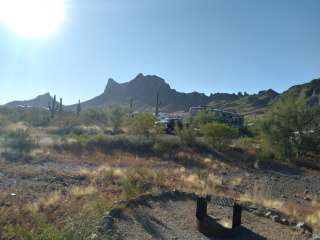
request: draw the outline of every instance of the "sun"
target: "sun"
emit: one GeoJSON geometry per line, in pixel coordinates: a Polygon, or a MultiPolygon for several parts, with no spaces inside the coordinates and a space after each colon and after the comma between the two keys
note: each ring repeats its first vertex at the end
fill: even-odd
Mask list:
{"type": "Polygon", "coordinates": [[[62,23],[64,18],[65,4],[65,0],[0,0],[0,22],[6,25],[9,29],[13,31],[17,34],[21,36],[35,38],[42,38],[47,36],[57,31],[60,27],[62,23]]]}

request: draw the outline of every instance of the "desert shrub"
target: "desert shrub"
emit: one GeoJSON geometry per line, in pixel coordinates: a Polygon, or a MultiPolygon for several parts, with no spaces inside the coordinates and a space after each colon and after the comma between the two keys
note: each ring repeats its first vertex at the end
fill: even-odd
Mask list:
{"type": "Polygon", "coordinates": [[[202,127],[201,131],[204,136],[205,142],[211,146],[217,148],[221,150],[227,147],[231,143],[232,139],[236,138],[238,134],[237,130],[236,129],[231,127],[226,124],[220,123],[208,123],[202,127]]]}
{"type": "Polygon", "coordinates": [[[67,126],[56,129],[55,133],[59,135],[82,135],[86,132],[79,126],[73,126],[69,125],[71,126],[67,126]]]}
{"type": "Polygon", "coordinates": [[[2,114],[0,114],[0,127],[2,127],[8,124],[9,122],[9,120],[7,116],[2,114]]]}
{"type": "Polygon", "coordinates": [[[34,139],[30,134],[28,130],[19,129],[8,133],[6,137],[5,138],[5,144],[4,144],[6,149],[5,153],[5,157],[9,159],[10,160],[24,160],[30,156],[31,151],[35,148],[36,144],[35,140],[34,139]]]}
{"type": "Polygon", "coordinates": [[[149,191],[155,186],[156,180],[156,175],[150,170],[146,168],[139,167],[137,168],[132,168],[127,170],[125,178],[122,180],[121,184],[125,197],[129,199],[129,198],[133,198],[138,196],[149,191]]]}
{"type": "Polygon", "coordinates": [[[13,225],[7,225],[4,229],[4,235],[7,239],[32,240],[41,240],[45,239],[56,240],[64,240],[66,239],[61,231],[58,230],[54,225],[49,223],[47,218],[45,214],[35,211],[30,211],[31,219],[30,217],[30,222],[21,224],[13,225]]]}
{"type": "Polygon", "coordinates": [[[165,134],[166,132],[166,128],[165,124],[160,122],[156,122],[154,128],[154,132],[157,134],[165,134]]]}
{"type": "Polygon", "coordinates": [[[17,109],[6,107],[0,106],[0,114],[4,116],[8,119],[9,122],[11,122],[15,123],[25,121],[25,117],[24,116],[25,112],[23,111],[18,111],[17,109]]]}
{"type": "Polygon", "coordinates": [[[209,174],[209,171],[206,169],[202,169],[196,168],[198,169],[194,169],[193,171],[197,176],[199,179],[200,180],[204,182],[207,182],[209,174]]]}
{"type": "Polygon", "coordinates": [[[216,115],[212,112],[204,110],[203,111],[199,111],[195,116],[190,119],[190,122],[192,126],[196,128],[200,128],[205,125],[209,123],[212,123],[216,121],[217,119],[216,115]]]}
{"type": "Polygon", "coordinates": [[[52,134],[62,135],[62,136],[70,134],[80,135],[83,134],[87,134],[86,129],[86,127],[82,126],[81,125],[81,120],[75,113],[69,112],[61,112],[63,113],[59,113],[58,117],[54,118],[52,121],[52,125],[57,127],[52,129],[49,132],[52,134]]]}
{"type": "MultiPolygon", "coordinates": [[[[92,237],[93,236],[98,236],[96,229],[99,224],[100,223],[101,223],[102,214],[96,213],[98,212],[91,210],[85,209],[81,211],[77,214],[77,215],[72,218],[71,218],[66,222],[66,226],[63,232],[64,236],[64,240],[78,240],[97,239],[92,237]]],[[[103,201],[107,202],[105,199],[103,201]]],[[[96,203],[91,203],[94,204],[96,203]]]]}
{"type": "Polygon", "coordinates": [[[83,123],[87,125],[93,124],[95,125],[104,126],[108,124],[108,115],[106,111],[102,109],[90,109],[85,111],[84,111],[82,115],[81,116],[83,123]]]}
{"type": "Polygon", "coordinates": [[[259,147],[260,143],[258,139],[257,138],[249,137],[242,137],[238,139],[235,145],[237,147],[243,150],[248,151],[256,151],[259,147]]]}
{"type": "Polygon", "coordinates": [[[35,127],[47,127],[50,123],[50,115],[48,111],[41,109],[33,108],[33,109],[23,112],[22,113],[21,120],[35,127]]]}
{"type": "Polygon", "coordinates": [[[181,129],[177,132],[181,142],[183,146],[193,147],[196,143],[196,133],[194,129],[192,128],[186,128],[186,127],[181,129]]]}
{"type": "Polygon", "coordinates": [[[0,112],[0,124],[1,126],[1,122],[6,123],[13,122],[11,123],[24,122],[31,126],[38,127],[45,127],[49,125],[50,123],[50,117],[48,111],[41,109],[35,108],[22,110],[12,109],[14,108],[1,107],[0,112]]]}
{"type": "Polygon", "coordinates": [[[129,131],[131,134],[138,135],[148,135],[154,132],[155,130],[155,117],[150,113],[141,113],[134,116],[134,117],[130,119],[129,126],[129,131]]]}
{"type": "Polygon", "coordinates": [[[115,150],[120,150],[133,152],[140,153],[149,153],[151,150],[155,139],[141,136],[98,136],[97,138],[93,139],[94,140],[90,143],[104,151],[109,153],[115,150]]]}
{"type": "Polygon", "coordinates": [[[58,117],[53,119],[52,121],[52,125],[60,127],[73,126],[81,125],[81,120],[75,113],[71,112],[61,112],[63,113],[59,113],[58,117]]]}
{"type": "Polygon", "coordinates": [[[160,140],[161,139],[157,139],[155,143],[154,142],[153,150],[155,154],[161,157],[169,157],[173,155],[180,147],[179,143],[178,142],[166,139],[160,140]]]}
{"type": "Polygon", "coordinates": [[[293,96],[288,96],[277,103],[260,123],[261,135],[263,145],[261,145],[278,159],[287,160],[291,159],[296,160],[301,160],[311,158],[320,153],[320,107],[308,107],[305,101],[301,100],[299,101],[293,96]]]}
{"type": "Polygon", "coordinates": [[[153,147],[155,140],[153,137],[138,136],[134,136],[116,135],[118,136],[100,135],[95,136],[87,135],[82,135],[78,136],[74,136],[73,140],[76,140],[71,142],[66,141],[61,143],[57,143],[54,145],[54,149],[59,152],[66,151],[74,151],[79,152],[83,150],[91,151],[98,150],[102,151],[109,154],[116,150],[126,151],[139,154],[148,154],[153,152],[153,147]]]}
{"type": "Polygon", "coordinates": [[[115,108],[111,110],[109,114],[110,123],[112,127],[113,131],[114,134],[118,134],[120,131],[125,119],[125,114],[123,110],[119,108],[115,108]]]}

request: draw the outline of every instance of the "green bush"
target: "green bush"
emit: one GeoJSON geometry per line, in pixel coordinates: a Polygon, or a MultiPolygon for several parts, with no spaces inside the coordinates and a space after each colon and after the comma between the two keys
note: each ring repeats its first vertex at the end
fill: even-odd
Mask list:
{"type": "Polygon", "coordinates": [[[131,120],[130,118],[129,127],[129,133],[136,135],[148,135],[155,132],[155,117],[150,113],[142,113],[135,115],[131,120]]]}
{"type": "Polygon", "coordinates": [[[63,113],[59,113],[58,117],[51,120],[53,126],[57,126],[61,128],[65,128],[72,127],[76,126],[81,125],[81,120],[75,113],[71,112],[61,112],[63,113]]]}
{"type": "Polygon", "coordinates": [[[179,148],[179,143],[175,142],[176,141],[166,140],[162,140],[158,139],[154,144],[153,149],[154,153],[159,156],[162,157],[169,157],[173,155],[179,148]]]}
{"type": "Polygon", "coordinates": [[[198,169],[194,169],[193,172],[198,176],[199,180],[204,181],[202,182],[207,182],[209,174],[209,171],[206,169],[202,169],[196,168],[198,169]]]}
{"type": "Polygon", "coordinates": [[[10,132],[5,138],[5,144],[4,144],[6,149],[5,154],[4,152],[5,156],[9,160],[24,160],[30,156],[31,151],[35,148],[36,144],[34,139],[30,134],[28,130],[18,129],[18,130],[10,132]]]}
{"type": "Polygon", "coordinates": [[[106,111],[102,109],[91,109],[84,111],[83,114],[82,113],[81,118],[84,124],[89,125],[93,125],[106,126],[108,123],[108,115],[106,111]]]}
{"type": "Polygon", "coordinates": [[[256,151],[259,147],[260,143],[258,139],[251,137],[242,137],[238,139],[235,145],[239,148],[246,151],[256,151]]]}
{"type": "Polygon", "coordinates": [[[195,116],[190,119],[189,120],[189,121],[194,128],[199,128],[199,129],[203,126],[209,123],[212,123],[216,121],[217,120],[216,115],[212,112],[204,110],[203,111],[199,111],[195,116]]]}
{"type": "Polygon", "coordinates": [[[63,234],[52,224],[49,221],[45,213],[34,210],[29,209],[23,213],[17,213],[19,217],[19,224],[9,224],[4,227],[3,235],[4,235],[5,239],[31,240],[48,240],[46,239],[55,240],[64,240],[63,234]]]}
{"type": "Polygon", "coordinates": [[[217,148],[221,150],[229,146],[232,140],[238,136],[238,132],[237,129],[231,127],[226,124],[220,123],[208,123],[201,128],[201,131],[204,137],[206,143],[213,147],[217,148]]]}
{"type": "Polygon", "coordinates": [[[22,120],[32,126],[37,127],[47,127],[50,123],[50,116],[49,112],[45,110],[39,109],[34,108],[34,109],[29,110],[22,113],[22,120]]]}
{"type": "Polygon", "coordinates": [[[9,122],[9,120],[7,116],[6,115],[0,114],[0,127],[6,126],[9,122]]]}
{"type": "Polygon", "coordinates": [[[179,130],[178,131],[178,135],[183,146],[193,147],[196,143],[196,134],[194,129],[192,128],[186,128],[186,127],[179,130]]]}
{"type": "Polygon", "coordinates": [[[122,188],[126,198],[133,198],[145,193],[153,188],[155,184],[156,180],[156,175],[154,174],[149,170],[148,169],[139,167],[140,168],[135,168],[129,169],[126,171],[126,175],[124,179],[122,180],[121,185],[122,188]]]}
{"type": "Polygon", "coordinates": [[[66,151],[70,151],[79,152],[83,150],[91,151],[96,150],[100,150],[106,153],[111,153],[116,150],[126,151],[139,154],[148,154],[153,153],[153,147],[155,141],[153,137],[139,136],[132,136],[118,135],[114,136],[106,135],[99,135],[95,136],[85,135],[79,135],[81,136],[74,135],[73,138],[77,142],[72,142],[70,143],[66,141],[62,143],[58,143],[54,145],[54,149],[59,152],[66,151]]]}
{"type": "Polygon", "coordinates": [[[0,107],[0,126],[2,125],[1,123],[6,124],[12,122],[10,123],[24,122],[30,125],[30,126],[39,127],[45,127],[49,125],[50,123],[50,117],[49,112],[43,109],[38,109],[34,108],[32,109],[20,110],[20,111],[16,109],[4,107],[0,107]]]}
{"type": "Polygon", "coordinates": [[[110,123],[112,127],[114,135],[115,134],[117,134],[121,132],[122,131],[120,131],[125,119],[125,114],[123,110],[119,108],[115,108],[111,110],[109,114],[110,115],[109,117],[110,123]]]}
{"type": "Polygon", "coordinates": [[[263,147],[276,157],[277,159],[286,160],[292,159],[299,160],[308,159],[320,154],[320,107],[309,107],[304,100],[297,100],[295,96],[293,95],[280,100],[260,123],[261,137],[263,141],[263,147]]]}

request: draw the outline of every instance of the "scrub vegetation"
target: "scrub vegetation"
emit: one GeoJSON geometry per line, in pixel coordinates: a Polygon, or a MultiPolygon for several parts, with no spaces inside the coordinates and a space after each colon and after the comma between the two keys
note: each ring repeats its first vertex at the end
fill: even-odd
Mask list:
{"type": "Polygon", "coordinates": [[[58,110],[53,117],[45,110],[32,110],[19,111],[4,107],[0,107],[0,150],[1,154],[0,167],[0,178],[3,183],[0,187],[0,239],[98,239],[102,237],[97,229],[104,214],[120,204],[120,200],[128,200],[143,194],[176,189],[204,194],[212,194],[232,197],[241,201],[249,201],[276,208],[288,214],[294,215],[316,228],[319,227],[320,206],[318,198],[312,191],[302,204],[289,192],[285,199],[275,190],[262,189],[264,185],[256,179],[260,177],[268,179],[273,173],[263,173],[259,169],[276,164],[285,168],[303,172],[301,178],[306,174],[314,174],[315,169],[319,168],[320,144],[320,107],[310,106],[302,100],[297,101],[289,96],[275,104],[264,117],[259,119],[244,131],[233,127],[209,112],[202,111],[194,116],[184,119],[183,126],[169,135],[160,130],[152,113],[131,114],[130,110],[121,108],[86,110],[76,113],[58,110]]]}

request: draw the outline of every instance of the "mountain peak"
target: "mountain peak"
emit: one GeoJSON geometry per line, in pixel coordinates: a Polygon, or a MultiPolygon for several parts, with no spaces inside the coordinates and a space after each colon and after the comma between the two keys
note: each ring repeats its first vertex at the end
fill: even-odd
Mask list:
{"type": "Polygon", "coordinates": [[[109,78],[108,81],[107,85],[105,89],[105,93],[108,89],[114,88],[112,87],[117,86],[120,84],[116,82],[113,78],[109,78]]]}
{"type": "Polygon", "coordinates": [[[169,86],[165,81],[165,80],[158,76],[154,75],[145,75],[141,73],[134,78],[134,79],[129,82],[129,84],[133,85],[134,84],[149,85],[157,88],[162,87],[167,87],[171,88],[169,86]]]}
{"type": "Polygon", "coordinates": [[[145,77],[143,73],[139,73],[134,79],[144,78],[145,77]]]}
{"type": "Polygon", "coordinates": [[[37,96],[37,98],[51,98],[51,96],[49,92],[45,93],[41,95],[37,96]]]}

